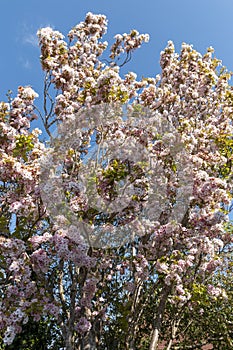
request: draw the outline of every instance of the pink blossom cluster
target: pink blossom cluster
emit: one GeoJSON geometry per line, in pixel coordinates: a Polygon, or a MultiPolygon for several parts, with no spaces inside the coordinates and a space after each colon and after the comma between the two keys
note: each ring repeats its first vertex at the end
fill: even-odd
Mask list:
{"type": "Polygon", "coordinates": [[[115,36],[116,42],[112,45],[110,58],[114,59],[121,54],[125,52],[128,53],[140,47],[143,42],[148,42],[149,40],[149,35],[147,34],[141,34],[136,30],[130,30],[132,31],[128,34],[125,33],[121,35],[122,34],[118,34],[115,36]]]}

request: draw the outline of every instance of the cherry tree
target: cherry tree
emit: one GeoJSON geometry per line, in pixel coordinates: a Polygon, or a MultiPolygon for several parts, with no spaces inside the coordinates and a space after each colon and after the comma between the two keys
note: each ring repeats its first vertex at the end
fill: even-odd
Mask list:
{"type": "MultiPolygon", "coordinates": [[[[178,55],[171,40],[160,56],[161,74],[137,80],[137,74],[130,72],[122,76],[121,69],[131,58],[133,51],[149,40],[149,36],[133,30],[128,34],[116,35],[110,50],[103,38],[107,28],[106,16],[88,13],[84,21],[71,29],[66,39],[61,33],[48,27],[38,30],[42,69],[45,73],[44,88],[44,110],[40,111],[33,102],[38,96],[31,87],[19,87],[17,97],[8,96],[8,102],[1,102],[0,109],[0,165],[0,231],[0,272],[1,280],[0,327],[4,346],[14,343],[14,338],[29,325],[47,320],[47,327],[54,327],[54,338],[58,337],[63,349],[157,349],[160,341],[164,341],[168,350],[173,346],[183,349],[195,344],[196,348],[210,341],[216,342],[216,326],[211,320],[211,302],[216,303],[216,310],[223,307],[227,330],[221,331],[226,346],[232,346],[229,306],[233,296],[226,279],[230,276],[232,237],[228,215],[232,198],[232,136],[233,90],[229,83],[231,75],[214,56],[212,47],[203,56],[185,43],[178,55]],[[45,131],[51,140],[48,145],[40,141],[40,130],[31,128],[31,122],[38,117],[42,120],[45,131]],[[200,337],[203,328],[195,326],[199,316],[209,321],[209,329],[200,337]],[[214,326],[215,337],[209,335],[214,326]]],[[[56,340],[51,340],[46,347],[56,348],[56,340]]]]}

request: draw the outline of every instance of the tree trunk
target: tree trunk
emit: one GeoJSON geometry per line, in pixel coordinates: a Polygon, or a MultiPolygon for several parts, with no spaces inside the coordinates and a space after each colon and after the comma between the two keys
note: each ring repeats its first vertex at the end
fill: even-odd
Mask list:
{"type": "Polygon", "coordinates": [[[135,336],[138,326],[138,319],[140,315],[139,303],[142,289],[142,281],[139,281],[137,286],[134,292],[133,302],[131,308],[130,314],[128,320],[128,325],[129,323],[128,329],[128,333],[126,339],[126,350],[134,350],[135,348],[135,336]]]}
{"type": "Polygon", "coordinates": [[[159,335],[161,329],[163,317],[166,305],[168,295],[169,295],[171,288],[171,286],[164,286],[157,312],[157,315],[154,324],[151,342],[150,345],[149,350],[157,350],[158,347],[159,335]]]}
{"type": "Polygon", "coordinates": [[[69,328],[70,327],[64,326],[62,331],[63,335],[64,342],[65,344],[65,349],[68,350],[75,350],[73,344],[72,333],[69,328]]]}
{"type": "Polygon", "coordinates": [[[97,345],[98,343],[97,338],[94,331],[92,330],[90,330],[87,335],[83,337],[81,341],[81,346],[78,348],[81,350],[95,350],[97,349],[97,345]]]}
{"type": "Polygon", "coordinates": [[[171,340],[170,338],[169,343],[166,350],[170,350],[174,340],[175,340],[176,335],[178,328],[181,318],[180,318],[176,321],[174,320],[172,324],[171,336],[171,340]]]}

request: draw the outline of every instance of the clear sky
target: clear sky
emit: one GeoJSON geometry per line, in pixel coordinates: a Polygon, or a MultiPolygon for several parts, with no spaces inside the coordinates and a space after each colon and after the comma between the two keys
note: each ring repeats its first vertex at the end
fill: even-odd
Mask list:
{"type": "Polygon", "coordinates": [[[173,40],[178,52],[183,41],[194,45],[195,49],[203,53],[208,46],[213,46],[216,51],[216,56],[221,59],[228,69],[233,70],[233,0],[143,0],[59,0],[1,0],[0,15],[0,34],[1,38],[0,75],[1,81],[0,88],[1,100],[5,99],[6,92],[9,88],[15,93],[18,85],[31,85],[40,95],[42,91],[43,74],[40,68],[39,53],[35,34],[38,28],[49,25],[65,34],[76,24],[83,19],[88,11],[105,14],[109,21],[109,28],[105,40],[110,41],[115,34],[127,32],[131,29],[136,29],[143,33],[149,33],[151,38],[150,42],[144,45],[134,56],[131,62],[126,66],[124,70],[133,70],[140,76],[153,76],[159,73],[159,53],[165,47],[168,40],[173,40]]]}
{"type": "Polygon", "coordinates": [[[111,39],[115,34],[128,32],[132,29],[136,29],[140,32],[150,34],[151,40],[135,53],[132,60],[124,69],[137,72],[138,76],[154,76],[160,72],[159,63],[160,52],[166,45],[168,40],[173,40],[178,52],[182,42],[193,44],[194,48],[203,54],[208,46],[214,46],[216,55],[228,69],[233,71],[233,0],[106,0],[0,0],[0,45],[1,49],[0,62],[0,100],[5,100],[5,94],[10,88],[15,95],[19,85],[31,85],[42,97],[43,77],[39,59],[40,52],[37,44],[36,33],[39,28],[49,25],[65,34],[75,25],[84,19],[87,12],[106,14],[109,21],[109,28],[105,39],[111,43],[111,39]]]}

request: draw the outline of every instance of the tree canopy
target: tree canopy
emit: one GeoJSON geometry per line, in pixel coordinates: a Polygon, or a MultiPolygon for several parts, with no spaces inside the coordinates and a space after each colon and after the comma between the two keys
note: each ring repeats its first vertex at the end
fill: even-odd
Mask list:
{"type": "Polygon", "coordinates": [[[106,16],[88,13],[84,21],[72,28],[66,38],[59,32],[49,27],[38,30],[42,69],[44,73],[43,110],[38,109],[35,101],[40,96],[29,86],[19,86],[17,95],[8,94],[8,100],[0,103],[0,325],[2,349],[41,349],[92,350],[97,349],[156,350],[162,342],[165,349],[200,349],[210,343],[220,349],[232,349],[232,226],[229,217],[232,199],[232,145],[233,89],[230,83],[231,74],[214,55],[214,50],[210,47],[203,56],[190,45],[183,43],[180,53],[176,53],[171,40],[160,56],[161,72],[153,77],[138,79],[135,73],[122,74],[121,69],[131,58],[134,51],[149,40],[149,36],[133,30],[128,34],[116,35],[111,48],[103,38],[107,28],[106,16]],[[33,126],[38,117],[43,124],[43,132],[33,126]]]}

